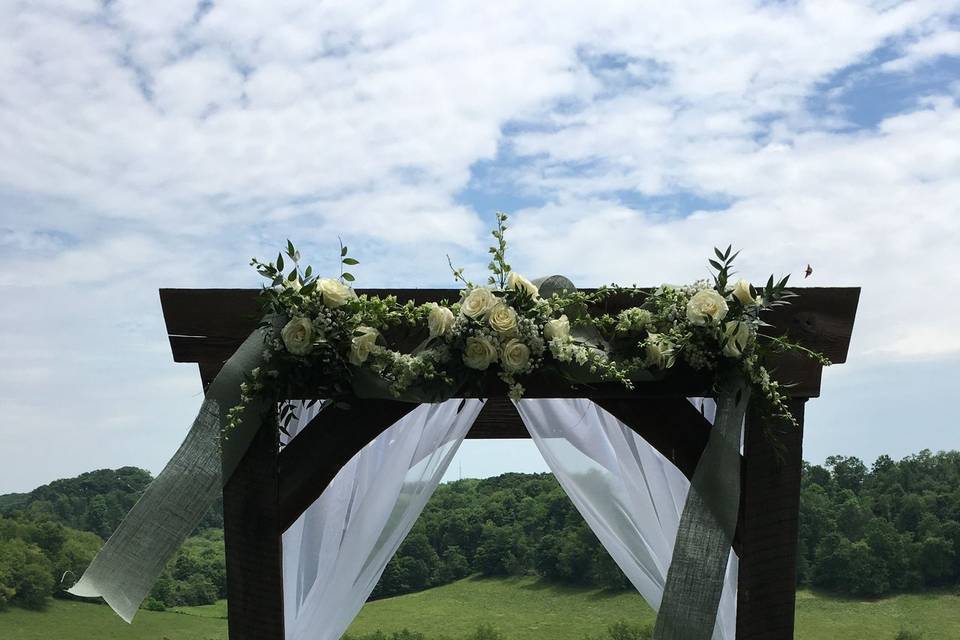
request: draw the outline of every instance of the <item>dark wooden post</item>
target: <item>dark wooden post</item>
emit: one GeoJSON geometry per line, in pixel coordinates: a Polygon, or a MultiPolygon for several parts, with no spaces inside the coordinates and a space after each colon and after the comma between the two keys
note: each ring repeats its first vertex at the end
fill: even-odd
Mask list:
{"type": "Polygon", "coordinates": [[[284,640],[281,531],[279,521],[278,481],[278,433],[275,417],[265,420],[249,449],[223,490],[227,580],[229,640],[284,640]]]}
{"type": "Polygon", "coordinates": [[[794,398],[789,401],[790,410],[800,424],[799,428],[763,419],[755,408],[748,413],[744,443],[740,539],[741,544],[738,592],[737,640],[785,640],[794,638],[794,624],[797,566],[800,482],[803,421],[805,398],[794,398]]]}

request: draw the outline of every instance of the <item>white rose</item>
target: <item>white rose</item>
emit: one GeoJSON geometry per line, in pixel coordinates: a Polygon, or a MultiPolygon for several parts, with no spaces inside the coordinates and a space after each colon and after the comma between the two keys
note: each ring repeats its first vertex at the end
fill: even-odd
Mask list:
{"type": "Polygon", "coordinates": [[[305,355],[311,352],[313,348],[313,326],[310,319],[303,317],[295,317],[288,321],[281,331],[281,337],[287,351],[295,355],[305,355]]]}
{"type": "Polygon", "coordinates": [[[454,323],[455,318],[451,310],[435,303],[433,303],[427,319],[429,334],[431,338],[442,336],[449,332],[454,323]]]}
{"type": "Polygon", "coordinates": [[[702,326],[722,320],[728,312],[728,307],[723,297],[716,291],[712,289],[705,289],[696,293],[688,302],[686,311],[688,319],[692,324],[702,326]]]}
{"type": "Polygon", "coordinates": [[[515,373],[521,371],[526,368],[529,362],[530,355],[530,351],[526,344],[515,338],[510,340],[504,345],[501,360],[504,370],[510,373],[515,373]]]}
{"type": "Polygon", "coordinates": [[[507,288],[514,290],[522,290],[527,292],[533,300],[539,298],[539,292],[537,286],[523,276],[511,271],[508,276],[507,283],[507,288]]]}
{"type": "Polygon", "coordinates": [[[337,280],[328,278],[318,279],[317,286],[322,295],[324,305],[330,308],[337,308],[343,305],[351,299],[356,297],[355,292],[350,288],[337,280]]]}
{"type": "Polygon", "coordinates": [[[736,358],[741,357],[744,350],[748,345],[753,337],[750,327],[747,323],[736,321],[730,321],[725,324],[723,335],[723,352],[727,357],[736,358]]]}
{"type": "Polygon", "coordinates": [[[747,280],[739,279],[734,285],[732,293],[734,297],[740,301],[745,306],[750,306],[759,304],[761,300],[759,296],[756,299],[751,296],[750,288],[750,284],[747,280]]]}
{"type": "Polygon", "coordinates": [[[355,331],[356,335],[352,338],[349,356],[349,360],[351,364],[358,366],[362,364],[366,361],[376,345],[379,333],[376,329],[366,326],[360,326],[355,331]]]}
{"type": "Polygon", "coordinates": [[[662,369],[666,369],[672,367],[675,362],[675,346],[670,340],[659,334],[649,334],[646,347],[647,360],[648,364],[656,366],[662,369]]]}
{"type": "Polygon", "coordinates": [[[476,287],[469,290],[466,295],[461,304],[461,313],[466,316],[472,318],[486,318],[498,301],[493,292],[488,287],[476,287]]]}
{"type": "Polygon", "coordinates": [[[492,340],[484,336],[472,336],[467,338],[463,355],[463,361],[466,366],[473,369],[484,370],[488,368],[490,364],[497,360],[497,354],[496,347],[492,340]]]}
{"type": "Polygon", "coordinates": [[[517,314],[515,310],[507,304],[499,301],[489,313],[488,322],[493,329],[502,334],[513,335],[517,333],[517,314]]]}
{"type": "Polygon", "coordinates": [[[560,338],[565,340],[570,334],[570,324],[566,315],[561,315],[559,318],[550,320],[545,324],[543,332],[545,337],[548,341],[560,338]]]}

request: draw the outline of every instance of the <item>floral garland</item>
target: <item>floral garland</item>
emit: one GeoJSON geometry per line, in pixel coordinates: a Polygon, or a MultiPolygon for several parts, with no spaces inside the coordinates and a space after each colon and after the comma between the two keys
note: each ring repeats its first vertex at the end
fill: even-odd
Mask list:
{"type": "Polygon", "coordinates": [[[773,380],[764,363],[770,352],[794,350],[829,365],[824,357],[784,338],[759,335],[762,311],[785,304],[796,295],[786,289],[788,276],[758,289],[743,279],[730,282],[737,253],[715,249],[715,259],[711,258],[712,278],[684,286],[663,285],[652,291],[609,285],[590,292],[565,290],[542,296],[539,287],[513,270],[506,260],[506,214],[498,213],[486,285],[475,285],[450,263],[455,280],[462,284],[459,301],[416,305],[412,300],[402,304],[394,297],[358,296],[350,285],[356,278],[342,268],[359,264],[341,243],[339,278],[318,278],[309,266],[301,270],[299,251],[288,241],[285,254],[292,267],[287,274],[283,252],[272,263],[250,262],[271,284],[260,294],[264,313],[285,319],[282,330],[265,341],[262,366],[251,371],[241,389],[241,404],[232,409],[225,433],[237,426],[244,407],[257,395],[281,403],[281,429],[294,417],[291,405],[285,402],[294,389],[309,389],[312,396],[344,402],[362,390],[365,394],[426,401],[448,398],[484,381],[491,370],[508,386],[511,399],[523,397],[523,381],[534,375],[551,373],[573,384],[614,380],[630,390],[637,381],[658,379],[680,361],[693,370],[717,374],[739,371],[769,404],[770,413],[796,424],[787,407],[781,384],[773,380]],[[602,311],[612,299],[634,303],[613,314],[602,311]]]}

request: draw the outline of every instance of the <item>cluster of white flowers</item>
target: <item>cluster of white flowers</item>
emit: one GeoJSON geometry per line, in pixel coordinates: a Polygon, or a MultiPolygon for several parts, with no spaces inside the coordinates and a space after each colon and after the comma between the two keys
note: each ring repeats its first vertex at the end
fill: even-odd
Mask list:
{"type": "Polygon", "coordinates": [[[408,354],[386,348],[378,347],[372,355],[370,367],[376,373],[388,381],[391,393],[396,396],[400,396],[413,386],[420,383],[428,383],[438,379],[442,382],[449,382],[448,378],[438,369],[437,365],[445,360],[446,356],[445,349],[441,348],[428,349],[415,354],[408,354]]]}
{"type": "MultiPolygon", "coordinates": [[[[512,383],[513,376],[528,372],[532,369],[543,351],[543,343],[536,324],[528,318],[523,317],[503,298],[487,287],[471,287],[462,292],[459,318],[454,318],[451,311],[441,312],[442,306],[432,309],[428,318],[428,324],[434,319],[435,325],[444,327],[435,335],[449,335],[451,340],[463,339],[462,361],[468,368],[483,371],[498,362],[503,373],[512,383]]],[[[522,292],[532,299],[538,297],[535,285],[518,274],[511,272],[508,278],[508,288],[522,292]]],[[[435,333],[431,327],[431,336],[435,333]]]]}
{"type": "Polygon", "coordinates": [[[653,319],[653,315],[649,310],[637,307],[631,307],[620,312],[617,317],[616,331],[623,334],[640,332],[646,329],[653,319]]]}
{"type": "MultiPolygon", "coordinates": [[[[539,370],[548,351],[561,374],[571,380],[611,380],[631,388],[639,370],[664,371],[681,362],[700,372],[738,367],[769,398],[778,412],[790,415],[779,387],[759,361],[759,312],[784,297],[786,278],[759,291],[743,279],[727,283],[734,254],[717,249],[713,282],[702,280],[683,286],[663,285],[652,292],[613,285],[590,292],[565,291],[543,299],[536,284],[512,270],[504,257],[505,214],[498,214],[497,245],[490,250],[493,255],[488,286],[474,286],[462,277],[462,269],[454,269],[454,276],[466,284],[456,304],[399,304],[394,297],[359,297],[347,283],[354,276],[344,272],[339,279],[312,277],[308,267],[301,276],[299,266],[287,276],[279,257],[276,264],[252,261],[273,284],[266,290],[272,312],[289,318],[281,330],[264,344],[264,372],[256,368],[241,389],[241,406],[258,393],[277,392],[288,372],[297,371],[298,385],[307,362],[310,383],[339,390],[338,378],[352,375],[349,367],[362,367],[377,374],[397,397],[412,389],[432,394],[443,389],[429,383],[446,385],[450,389],[470,371],[485,372],[494,367],[513,399],[523,396],[524,388],[517,378],[539,370]],[[390,340],[427,335],[409,354],[390,344],[390,340]],[[639,305],[623,309],[624,301],[637,300],[639,305]],[[617,312],[605,312],[610,301],[617,312]]],[[[343,264],[358,264],[340,247],[343,264]]],[[[287,255],[297,263],[299,255],[288,242],[287,255]]],[[[238,406],[230,415],[240,415],[238,406]]]]}

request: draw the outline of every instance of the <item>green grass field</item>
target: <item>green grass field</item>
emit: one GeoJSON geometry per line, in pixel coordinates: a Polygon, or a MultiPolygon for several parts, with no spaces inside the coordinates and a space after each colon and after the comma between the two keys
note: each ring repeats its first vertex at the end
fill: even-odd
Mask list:
{"type": "MultiPolygon", "coordinates": [[[[424,592],[368,603],[349,631],[361,634],[379,629],[390,631],[402,628],[457,637],[474,630],[480,623],[489,623],[505,633],[509,640],[582,640],[587,633],[595,635],[614,621],[653,622],[653,613],[638,595],[552,586],[529,578],[505,579],[469,579],[424,592]]],[[[167,612],[140,611],[132,627],[125,624],[105,606],[57,600],[43,613],[12,609],[0,614],[0,640],[224,640],[226,636],[226,603],[167,612]]],[[[905,595],[870,602],[823,597],[809,592],[798,594],[797,640],[892,640],[900,628],[922,631],[924,640],[957,640],[960,636],[960,594],[905,595]]]]}

